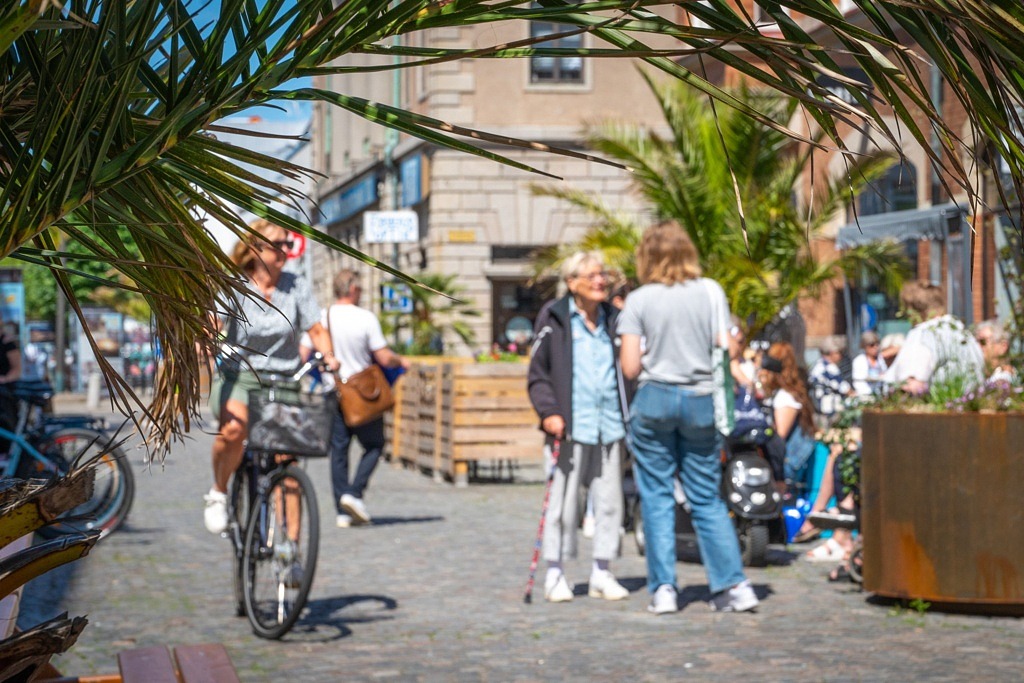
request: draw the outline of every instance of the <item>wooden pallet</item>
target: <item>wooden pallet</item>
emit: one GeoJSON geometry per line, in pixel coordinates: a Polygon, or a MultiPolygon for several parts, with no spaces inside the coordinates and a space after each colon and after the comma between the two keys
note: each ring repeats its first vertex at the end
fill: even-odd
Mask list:
{"type": "Polygon", "coordinates": [[[396,409],[391,417],[391,456],[394,460],[432,473],[436,480],[451,480],[458,486],[468,485],[471,464],[480,461],[509,462],[542,461],[543,436],[538,428],[538,419],[529,402],[526,390],[527,365],[523,363],[476,363],[450,359],[440,359],[435,361],[415,362],[399,383],[396,409]]]}

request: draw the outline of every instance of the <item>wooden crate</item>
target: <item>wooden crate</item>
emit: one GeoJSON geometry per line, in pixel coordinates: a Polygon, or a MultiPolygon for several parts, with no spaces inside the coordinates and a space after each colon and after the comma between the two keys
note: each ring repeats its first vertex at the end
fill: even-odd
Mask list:
{"type": "Polygon", "coordinates": [[[414,363],[398,384],[396,408],[391,417],[391,432],[390,456],[396,461],[428,471],[438,480],[448,479],[460,486],[468,484],[470,464],[479,461],[542,461],[543,436],[538,428],[538,419],[529,402],[526,390],[527,363],[477,363],[455,359],[423,360],[414,363]]]}

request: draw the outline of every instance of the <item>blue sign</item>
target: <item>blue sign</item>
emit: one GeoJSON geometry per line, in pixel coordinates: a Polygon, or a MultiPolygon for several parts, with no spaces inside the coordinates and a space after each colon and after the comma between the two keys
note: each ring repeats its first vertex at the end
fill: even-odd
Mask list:
{"type": "Polygon", "coordinates": [[[399,282],[393,282],[393,283],[381,285],[382,312],[409,314],[413,312],[414,308],[410,286],[407,284],[399,282]]]}
{"type": "Polygon", "coordinates": [[[321,223],[328,225],[344,220],[360,212],[378,201],[378,181],[376,175],[370,174],[332,194],[320,201],[321,223]]]}
{"type": "Polygon", "coordinates": [[[860,322],[861,330],[864,331],[875,330],[878,323],[878,317],[877,310],[871,305],[866,303],[861,305],[860,310],[860,322]]]}
{"type": "Polygon", "coordinates": [[[407,207],[412,206],[418,203],[423,199],[422,190],[422,155],[418,154],[401,161],[399,169],[401,186],[401,207],[407,207]]]}

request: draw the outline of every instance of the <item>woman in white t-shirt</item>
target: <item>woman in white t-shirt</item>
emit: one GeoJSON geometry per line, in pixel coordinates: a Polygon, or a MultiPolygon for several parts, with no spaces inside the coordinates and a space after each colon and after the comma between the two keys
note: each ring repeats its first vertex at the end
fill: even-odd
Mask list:
{"type": "Polygon", "coordinates": [[[697,250],[689,236],[676,223],[665,223],[646,230],[637,251],[637,274],[643,286],[628,296],[617,328],[622,340],[620,355],[623,374],[629,379],[638,378],[640,385],[630,409],[629,435],[635,458],[634,470],[640,494],[647,548],[648,588],[652,594],[651,613],[662,614],[677,612],[674,481],[679,472],[690,506],[715,610],[744,611],[755,609],[759,601],[743,571],[736,531],[721,496],[720,438],[715,427],[713,400],[713,347],[726,345],[729,325],[727,300],[720,285],[701,276],[697,250]]]}
{"type": "Polygon", "coordinates": [[[861,336],[861,344],[862,352],[853,359],[851,369],[852,373],[853,387],[858,397],[862,399],[870,399],[881,392],[883,376],[887,369],[886,362],[880,353],[880,337],[875,331],[866,331],[861,336]]]}

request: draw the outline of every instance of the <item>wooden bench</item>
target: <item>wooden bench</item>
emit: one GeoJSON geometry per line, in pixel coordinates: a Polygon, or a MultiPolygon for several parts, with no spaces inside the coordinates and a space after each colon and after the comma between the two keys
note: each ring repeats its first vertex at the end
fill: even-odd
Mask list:
{"type": "Polygon", "coordinates": [[[164,646],[154,646],[138,648],[121,652],[118,656],[119,674],[70,677],[42,678],[38,683],[241,683],[225,648],[219,644],[201,644],[197,645],[180,645],[170,649],[164,646]]]}

